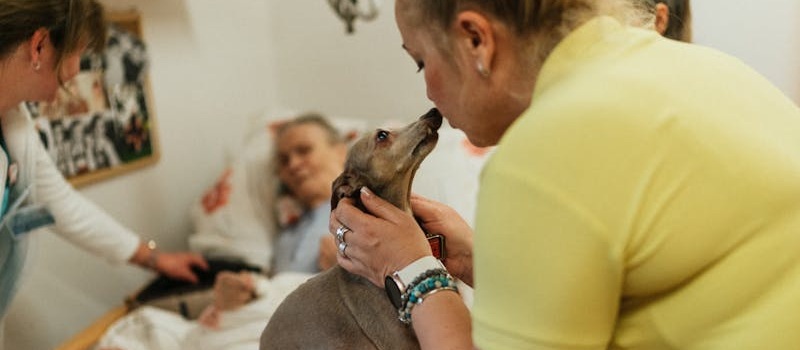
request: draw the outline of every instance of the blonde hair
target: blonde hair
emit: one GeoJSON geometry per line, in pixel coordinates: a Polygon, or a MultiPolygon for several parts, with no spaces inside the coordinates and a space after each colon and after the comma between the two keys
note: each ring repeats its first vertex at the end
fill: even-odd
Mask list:
{"type": "Polygon", "coordinates": [[[307,112],[280,124],[275,131],[276,140],[280,138],[288,129],[300,125],[315,125],[324,131],[330,144],[337,144],[345,142],[339,130],[327,119],[321,114],[314,112],[307,112]]]}
{"type": "Polygon", "coordinates": [[[595,16],[606,15],[614,17],[624,23],[632,24],[642,22],[642,11],[634,7],[630,1],[620,0],[397,0],[404,15],[414,26],[425,26],[438,33],[437,38],[441,50],[446,52],[450,48],[445,34],[459,12],[467,10],[477,11],[504,24],[518,36],[524,47],[521,53],[539,62],[543,61],[561,40],[579,26],[595,16]]]}

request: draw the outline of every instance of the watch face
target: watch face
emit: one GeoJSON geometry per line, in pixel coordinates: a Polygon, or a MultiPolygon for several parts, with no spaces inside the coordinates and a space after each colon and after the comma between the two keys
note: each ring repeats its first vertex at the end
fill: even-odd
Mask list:
{"type": "Polygon", "coordinates": [[[388,297],[392,303],[395,307],[398,311],[402,306],[402,292],[395,281],[390,275],[385,278],[385,290],[388,297]]]}

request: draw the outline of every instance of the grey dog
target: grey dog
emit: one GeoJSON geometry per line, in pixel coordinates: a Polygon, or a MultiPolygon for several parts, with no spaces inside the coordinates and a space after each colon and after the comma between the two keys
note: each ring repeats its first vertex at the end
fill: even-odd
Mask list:
{"type": "MultiPolygon", "coordinates": [[[[259,349],[419,349],[419,344],[411,328],[398,321],[398,313],[381,288],[358,276],[352,274],[337,265],[307,281],[287,297],[272,316],[261,337],[259,349]]],[[[410,214],[410,195],[412,180],[421,162],[434,148],[438,140],[438,130],[442,123],[442,115],[434,108],[413,123],[399,130],[378,130],[359,139],[349,150],[344,171],[333,183],[332,208],[344,197],[353,198],[363,211],[363,205],[358,201],[360,188],[365,185],[377,195],[410,214]]]]}

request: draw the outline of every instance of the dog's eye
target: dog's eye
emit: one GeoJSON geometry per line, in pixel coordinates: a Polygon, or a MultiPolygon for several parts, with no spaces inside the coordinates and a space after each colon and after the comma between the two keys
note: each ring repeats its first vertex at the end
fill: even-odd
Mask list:
{"type": "Polygon", "coordinates": [[[376,141],[381,142],[387,140],[389,136],[389,132],[384,130],[378,130],[376,134],[376,141]]]}

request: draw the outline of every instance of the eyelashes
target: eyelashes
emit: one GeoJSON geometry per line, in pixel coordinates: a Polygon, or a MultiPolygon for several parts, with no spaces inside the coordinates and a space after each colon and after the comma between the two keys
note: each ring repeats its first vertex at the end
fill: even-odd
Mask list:
{"type": "Polygon", "coordinates": [[[416,61],[416,64],[418,68],[417,73],[421,72],[425,67],[425,66],[424,62],[420,61],[416,61]]]}

